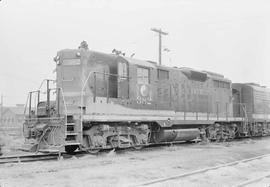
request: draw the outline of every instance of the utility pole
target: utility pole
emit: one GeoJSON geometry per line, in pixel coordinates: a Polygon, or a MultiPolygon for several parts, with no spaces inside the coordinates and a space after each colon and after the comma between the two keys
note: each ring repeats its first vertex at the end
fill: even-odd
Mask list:
{"type": "Polygon", "coordinates": [[[161,53],[162,49],[162,35],[167,35],[169,34],[165,32],[160,29],[152,28],[151,31],[157,32],[159,35],[159,65],[161,65],[162,57],[162,51],[161,53]]]}

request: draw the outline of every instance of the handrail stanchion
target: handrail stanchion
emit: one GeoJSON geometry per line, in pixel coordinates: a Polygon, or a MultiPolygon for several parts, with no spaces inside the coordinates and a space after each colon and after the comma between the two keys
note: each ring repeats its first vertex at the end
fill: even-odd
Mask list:
{"type": "MultiPolygon", "coordinates": [[[[66,127],[67,119],[67,108],[65,100],[64,95],[63,89],[60,87],[59,86],[59,90],[61,90],[61,91],[63,102],[65,113],[65,125],[66,127]]],[[[65,137],[67,133],[67,128],[65,128],[65,137]]]]}
{"type": "Polygon", "coordinates": [[[30,92],[29,103],[29,119],[31,116],[31,106],[32,102],[31,104],[32,96],[32,92],[30,92]]]}
{"type": "Polygon", "coordinates": [[[64,98],[64,93],[62,88],[60,86],[59,88],[61,91],[61,93],[63,97],[62,96],[63,100],[64,106],[66,117],[67,115],[67,111],[66,102],[64,98]]]}
{"type": "Polygon", "coordinates": [[[88,81],[88,80],[92,74],[94,72],[91,71],[88,75],[86,79],[83,84],[81,91],[81,104],[80,111],[81,109],[80,114],[81,112],[80,121],[81,124],[80,129],[80,133],[82,133],[83,129],[83,98],[84,92],[83,94],[84,90],[84,89],[86,85],[86,84],[88,81]]]}
{"type": "Polygon", "coordinates": [[[94,96],[93,101],[95,104],[96,100],[97,91],[96,78],[96,72],[94,72],[94,96]]]}
{"type": "Polygon", "coordinates": [[[60,88],[58,88],[57,91],[57,99],[58,97],[57,102],[57,115],[60,116],[60,88]]]}
{"type": "Polygon", "coordinates": [[[24,117],[26,114],[26,112],[29,98],[29,92],[28,94],[25,106],[24,111],[24,117]]]}
{"type": "Polygon", "coordinates": [[[40,101],[40,90],[38,90],[38,100],[37,98],[38,102],[37,103],[41,102],[40,101]]]}
{"type": "Polygon", "coordinates": [[[50,118],[50,106],[51,108],[50,103],[50,91],[49,84],[49,80],[47,80],[47,108],[48,108],[47,112],[48,110],[47,114],[50,118]]]}
{"type": "Polygon", "coordinates": [[[108,79],[107,77],[107,82],[106,93],[107,95],[106,94],[107,98],[107,104],[109,101],[109,87],[110,75],[107,75],[108,79]]]}

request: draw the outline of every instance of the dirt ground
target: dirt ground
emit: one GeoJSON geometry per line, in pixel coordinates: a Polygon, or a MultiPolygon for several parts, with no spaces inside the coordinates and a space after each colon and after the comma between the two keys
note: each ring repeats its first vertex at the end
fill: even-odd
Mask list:
{"type": "MultiPolygon", "coordinates": [[[[98,155],[89,155],[79,158],[74,157],[67,160],[40,162],[10,164],[0,165],[0,187],[19,186],[63,186],[67,187],[96,186],[118,186],[122,187],[129,186],[133,186],[142,182],[168,176],[175,175],[194,170],[207,167],[264,154],[270,153],[270,138],[264,138],[262,139],[256,139],[252,140],[248,139],[229,143],[191,144],[182,144],[178,145],[157,147],[144,149],[140,151],[134,151],[130,150],[115,152],[103,152],[98,155]]],[[[195,186],[200,186],[200,181],[194,182],[195,186]]],[[[210,177],[215,177],[215,172],[213,172],[210,177]]],[[[225,181],[221,186],[227,186],[225,181]]],[[[232,172],[229,170],[226,172],[232,172]]]]}
{"type": "MultiPolygon", "coordinates": [[[[173,187],[184,186],[193,187],[198,186],[202,187],[217,186],[228,186],[232,187],[235,186],[239,187],[244,182],[256,179],[263,176],[270,176],[270,154],[268,156],[258,159],[227,166],[218,168],[219,169],[210,170],[181,178],[177,178],[165,181],[158,182],[146,186],[153,187],[173,187]]],[[[248,186],[269,187],[269,177],[262,180],[255,181],[247,185],[248,186]]]]}

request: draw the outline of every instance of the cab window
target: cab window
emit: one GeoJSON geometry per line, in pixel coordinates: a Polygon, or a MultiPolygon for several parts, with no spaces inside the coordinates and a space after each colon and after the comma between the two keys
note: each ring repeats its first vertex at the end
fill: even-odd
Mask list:
{"type": "Polygon", "coordinates": [[[150,82],[150,78],[149,76],[150,72],[148,68],[138,67],[137,68],[137,83],[140,84],[149,84],[150,82]]]}
{"type": "Polygon", "coordinates": [[[158,69],[157,74],[158,80],[168,80],[169,78],[169,71],[158,69]]]}
{"type": "Polygon", "coordinates": [[[120,80],[126,80],[127,78],[127,64],[123,62],[118,62],[118,73],[120,80]]]}

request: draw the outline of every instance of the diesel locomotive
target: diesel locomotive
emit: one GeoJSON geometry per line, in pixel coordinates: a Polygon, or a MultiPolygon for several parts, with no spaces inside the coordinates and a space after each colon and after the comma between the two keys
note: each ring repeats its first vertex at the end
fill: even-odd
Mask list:
{"type": "Polygon", "coordinates": [[[66,49],[59,51],[54,59],[56,63],[56,80],[44,80],[46,89],[40,89],[29,93],[25,110],[24,134],[25,140],[25,149],[33,151],[60,151],[73,152],[77,149],[95,152],[103,149],[135,147],[140,148],[147,145],[172,142],[189,141],[196,139],[223,141],[236,138],[251,136],[262,136],[270,134],[270,90],[254,83],[235,84],[221,74],[205,71],[199,71],[189,68],[166,67],[151,61],[145,61],[114,54],[107,54],[90,50],[84,47],[78,49],[66,49]]]}

